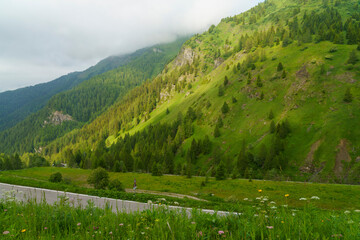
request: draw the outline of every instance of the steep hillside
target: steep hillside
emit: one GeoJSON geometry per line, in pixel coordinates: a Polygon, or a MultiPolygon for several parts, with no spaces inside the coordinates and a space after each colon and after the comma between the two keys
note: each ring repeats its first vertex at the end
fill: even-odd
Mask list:
{"type": "Polygon", "coordinates": [[[22,88],[12,91],[7,91],[0,94],[0,132],[15,125],[19,122],[25,119],[28,115],[37,111],[46,105],[47,102],[50,98],[58,93],[68,90],[89,79],[92,77],[116,68],[125,64],[142,54],[142,50],[141,50],[134,53],[121,56],[114,56],[106,58],[95,65],[82,72],[74,72],[61,77],[47,83],[44,83],[33,86],[22,88]]]}
{"type": "Polygon", "coordinates": [[[166,66],[161,75],[133,90],[122,100],[81,130],[74,131],[46,146],[45,154],[52,160],[65,160],[84,168],[104,167],[116,171],[140,171],[185,174],[204,174],[265,178],[360,183],[360,147],[358,121],[360,116],[359,103],[359,60],[360,25],[359,2],[340,0],[333,1],[321,0],[314,1],[298,0],[268,0],[247,12],[236,16],[223,19],[218,26],[211,26],[207,32],[195,36],[186,42],[176,59],[166,66]]]}
{"type": "MultiPolygon", "coordinates": [[[[155,76],[164,68],[164,65],[174,58],[178,52],[181,46],[186,39],[182,38],[172,43],[166,44],[162,44],[140,50],[124,58],[123,65],[112,70],[93,77],[83,82],[70,90],[62,92],[52,97],[44,107],[13,127],[0,133],[0,152],[10,153],[17,152],[31,152],[36,151],[41,152],[41,147],[53,140],[63,135],[73,129],[78,128],[91,121],[115,102],[121,99],[128,91],[155,76]]],[[[106,62],[102,62],[98,65],[103,69],[107,68],[106,62]]]]}

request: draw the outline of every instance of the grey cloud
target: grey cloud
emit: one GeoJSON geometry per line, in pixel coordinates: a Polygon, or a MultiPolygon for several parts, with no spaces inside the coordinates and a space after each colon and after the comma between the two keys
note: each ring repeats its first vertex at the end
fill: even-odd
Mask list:
{"type": "Polygon", "coordinates": [[[21,0],[5,0],[0,2],[0,91],[6,90],[48,81],[72,71],[83,69],[110,55],[128,53],[140,48],[162,42],[174,40],[177,35],[200,33],[207,29],[211,24],[217,24],[221,18],[234,15],[244,11],[257,4],[261,0],[154,0],[150,1],[146,0],[129,1],[119,0],[40,0],[33,1],[21,0]]]}

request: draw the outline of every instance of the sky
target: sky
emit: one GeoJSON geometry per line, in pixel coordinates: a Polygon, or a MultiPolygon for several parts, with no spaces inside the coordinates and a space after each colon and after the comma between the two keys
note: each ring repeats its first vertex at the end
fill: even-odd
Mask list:
{"type": "Polygon", "coordinates": [[[204,32],[212,24],[218,24],[222,18],[243,12],[258,4],[262,0],[121,0],[0,0],[0,92],[50,81],[71,72],[84,70],[109,56],[129,53],[141,48],[160,43],[173,41],[178,36],[204,32]]]}

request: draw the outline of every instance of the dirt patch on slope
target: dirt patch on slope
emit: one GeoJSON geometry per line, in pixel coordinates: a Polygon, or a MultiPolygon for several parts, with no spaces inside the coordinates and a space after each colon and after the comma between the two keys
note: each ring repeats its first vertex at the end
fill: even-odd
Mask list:
{"type": "Polygon", "coordinates": [[[337,147],[337,153],[335,161],[334,172],[336,176],[336,177],[340,178],[342,176],[344,169],[343,162],[351,162],[351,158],[348,152],[348,142],[346,139],[342,139],[341,138],[340,143],[337,147]]]}
{"type": "Polygon", "coordinates": [[[296,72],[296,77],[302,79],[306,79],[310,77],[310,75],[308,71],[307,72],[307,68],[306,65],[303,65],[301,69],[296,72]]]}
{"type": "Polygon", "coordinates": [[[335,77],[338,81],[346,83],[354,83],[356,82],[355,77],[355,73],[350,72],[346,72],[346,73],[338,75],[335,77]]]}
{"type": "Polygon", "coordinates": [[[314,154],[316,151],[320,146],[322,142],[322,140],[318,140],[312,145],[310,150],[305,160],[304,166],[300,167],[300,171],[308,173],[311,173],[315,171],[314,160],[314,154]]]}

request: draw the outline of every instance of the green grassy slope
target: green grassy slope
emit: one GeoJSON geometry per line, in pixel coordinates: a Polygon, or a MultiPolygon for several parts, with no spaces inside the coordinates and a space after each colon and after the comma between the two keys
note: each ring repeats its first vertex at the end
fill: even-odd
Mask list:
{"type": "MultiPolygon", "coordinates": [[[[350,182],[359,183],[359,131],[357,127],[359,116],[359,62],[348,63],[351,51],[360,56],[357,45],[360,30],[357,1],[332,1],[269,0],[238,16],[223,19],[219,25],[200,35],[195,36],[185,43],[178,57],[165,68],[160,76],[133,90],[118,104],[81,130],[72,132],[49,145],[47,149],[52,160],[63,160],[66,149],[83,150],[95,149],[99,141],[105,136],[108,148],[115,143],[118,148],[129,152],[136,161],[147,161],[138,155],[140,146],[139,137],[130,138],[131,149],[126,147],[127,135],[137,136],[158,123],[170,124],[176,121],[180,112],[184,117],[190,106],[196,112],[196,120],[191,124],[195,131],[175,148],[175,164],[182,170],[187,166],[186,153],[190,151],[191,142],[209,136],[213,146],[210,154],[200,154],[193,165],[192,174],[215,174],[219,161],[225,162],[227,174],[235,173],[247,177],[289,178],[301,180],[350,182]],[[219,127],[220,137],[214,137],[214,131],[220,117],[224,125],[219,127]],[[352,102],[345,102],[344,98],[347,88],[351,92],[352,102]],[[278,126],[274,134],[270,132],[271,120],[278,126]],[[246,157],[238,157],[244,141],[246,157]],[[223,113],[222,107],[226,101],[230,111],[223,113]],[[273,120],[268,117],[270,110],[274,115],[273,120]],[[219,97],[219,88],[224,92],[219,97]],[[229,82],[224,85],[225,76],[229,82]],[[284,66],[278,70],[279,63],[284,66]]],[[[176,124],[175,134],[170,134],[168,144],[150,147],[153,155],[151,163],[159,161],[156,154],[164,155],[164,149],[175,142],[179,130],[176,124]]],[[[115,154],[113,158],[127,161],[115,154]]]]}
{"type": "MultiPolygon", "coordinates": [[[[120,100],[128,91],[150,78],[154,77],[163,69],[164,65],[174,58],[178,52],[181,46],[186,39],[182,38],[172,43],[158,45],[140,50],[124,58],[126,60],[123,65],[112,70],[91,78],[83,82],[77,86],[67,91],[64,91],[52,97],[42,109],[26,118],[15,126],[0,133],[0,151],[7,153],[20,152],[18,153],[31,152],[74,129],[82,127],[85,123],[90,122],[104,111],[115,102],[120,100]],[[45,121],[50,122],[49,118],[55,111],[59,111],[72,117],[73,121],[66,121],[59,125],[49,124],[44,124],[45,121]]],[[[99,63],[99,68],[104,69],[108,69],[113,61],[104,61],[99,63]]]]}

